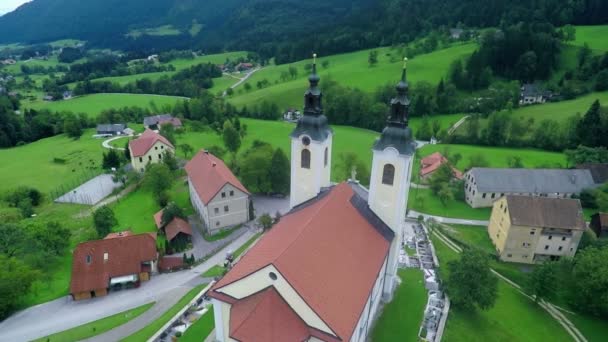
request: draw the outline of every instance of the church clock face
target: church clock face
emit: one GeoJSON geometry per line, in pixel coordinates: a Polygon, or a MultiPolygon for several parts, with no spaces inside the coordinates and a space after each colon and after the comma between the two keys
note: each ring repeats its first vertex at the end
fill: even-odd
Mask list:
{"type": "Polygon", "coordinates": [[[302,140],[302,144],[305,146],[309,146],[311,142],[311,141],[309,137],[303,137],[302,140]]]}

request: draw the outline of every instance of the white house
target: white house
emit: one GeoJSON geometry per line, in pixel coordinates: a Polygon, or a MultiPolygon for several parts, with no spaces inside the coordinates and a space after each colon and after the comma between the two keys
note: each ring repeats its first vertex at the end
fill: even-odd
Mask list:
{"type": "Polygon", "coordinates": [[[398,252],[402,242],[402,226],[405,217],[415,143],[407,123],[409,102],[407,98],[408,87],[404,71],[402,80],[397,87],[398,95],[391,103],[390,119],[381,136],[373,145],[373,163],[369,191],[354,181],[334,185],[329,182],[331,159],[332,132],[322,111],[320,91],[317,87],[319,80],[314,63],[309,88],[306,93],[304,114],[291,136],[292,149],[291,168],[292,209],[243,256],[226,275],[211,288],[209,293],[214,305],[215,341],[332,341],[367,341],[381,301],[390,301],[396,285],[398,252]]]}
{"type": "Polygon", "coordinates": [[[161,162],[165,151],[175,154],[175,148],[166,138],[159,134],[147,129],[141,136],[136,139],[129,142],[129,149],[131,157],[131,164],[134,170],[140,172],[144,172],[147,165],[161,162]]]}
{"type": "Polygon", "coordinates": [[[223,161],[206,151],[200,151],[186,164],[186,171],[188,175],[190,198],[194,208],[203,221],[209,233],[213,234],[227,227],[231,227],[249,221],[249,209],[250,193],[233,174],[223,161]]]}

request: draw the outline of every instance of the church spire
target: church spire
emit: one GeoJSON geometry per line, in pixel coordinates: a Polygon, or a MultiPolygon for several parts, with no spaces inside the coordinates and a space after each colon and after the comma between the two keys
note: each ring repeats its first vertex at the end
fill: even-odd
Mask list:
{"type": "Polygon", "coordinates": [[[318,116],[323,114],[322,105],[322,93],[318,87],[320,79],[319,75],[317,73],[316,62],[317,54],[314,52],[313,57],[312,71],[308,79],[309,81],[309,87],[305,94],[304,115],[309,115],[318,116]]]}
{"type": "Polygon", "coordinates": [[[373,150],[383,150],[388,147],[396,148],[402,154],[408,154],[413,153],[415,146],[413,139],[411,130],[408,126],[409,109],[410,101],[408,97],[409,85],[407,81],[407,58],[404,58],[402,73],[400,81],[396,85],[397,96],[390,101],[390,111],[386,126],[383,131],[381,136],[374,145],[373,150]]]}

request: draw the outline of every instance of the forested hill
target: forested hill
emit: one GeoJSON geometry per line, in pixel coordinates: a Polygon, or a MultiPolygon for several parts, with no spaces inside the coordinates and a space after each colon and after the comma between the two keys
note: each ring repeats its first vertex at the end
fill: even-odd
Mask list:
{"type": "Polygon", "coordinates": [[[608,0],[547,0],[541,1],[519,0],[335,0],[313,1],[291,0],[44,0],[35,0],[0,18],[0,43],[19,42],[35,43],[65,38],[76,38],[89,41],[92,45],[129,50],[146,50],[177,48],[200,48],[210,51],[225,49],[254,50],[266,57],[276,56],[279,62],[300,59],[309,55],[311,50],[319,50],[327,54],[354,50],[374,46],[406,42],[439,27],[452,27],[460,24],[472,27],[484,27],[525,22],[549,23],[559,26],[570,23],[579,25],[608,23],[608,0]],[[143,34],[136,38],[125,36],[130,30],[156,27],[170,24],[182,34],[169,36],[143,34]],[[196,24],[201,30],[189,31],[196,24]]]}

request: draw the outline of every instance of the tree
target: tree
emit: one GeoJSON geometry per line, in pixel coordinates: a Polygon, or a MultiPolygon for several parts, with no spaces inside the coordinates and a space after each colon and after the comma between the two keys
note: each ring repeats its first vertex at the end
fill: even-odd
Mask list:
{"type": "Polygon", "coordinates": [[[222,132],[223,141],[227,149],[236,157],[236,154],[241,145],[241,138],[238,132],[233,126],[230,121],[226,120],[223,126],[223,134],[222,132]]]}
{"type": "Polygon", "coordinates": [[[17,256],[24,246],[27,240],[27,236],[23,230],[16,225],[12,224],[4,224],[0,223],[0,255],[5,255],[9,257],[17,256]]]}
{"type": "Polygon", "coordinates": [[[608,90],[608,69],[604,69],[597,74],[596,79],[595,90],[598,91],[603,91],[608,90]]]}
{"type": "Polygon", "coordinates": [[[267,213],[265,213],[258,218],[258,223],[262,226],[264,230],[267,230],[271,228],[273,224],[273,220],[271,216],[267,213]]]}
{"type": "Polygon", "coordinates": [[[326,59],[324,60],[323,60],[321,64],[324,69],[325,69],[329,68],[330,62],[330,61],[326,59]]]}
{"type": "Polygon", "coordinates": [[[117,220],[113,211],[110,207],[104,205],[98,209],[93,213],[93,220],[95,228],[98,234],[99,238],[103,238],[108,235],[111,231],[112,227],[116,226],[118,224],[117,220]]]}
{"type": "Polygon", "coordinates": [[[175,127],[170,123],[166,123],[161,125],[160,129],[159,134],[166,138],[170,143],[174,145],[176,144],[175,131],[175,127]]]}
{"type": "Polygon", "coordinates": [[[596,99],[587,112],[577,125],[577,136],[582,145],[590,147],[596,147],[600,146],[603,138],[603,133],[602,120],[600,110],[600,103],[596,99]]]}
{"type": "Polygon", "coordinates": [[[0,253],[0,299],[0,319],[6,318],[16,307],[21,300],[30,290],[32,283],[40,276],[39,272],[32,269],[26,264],[18,259],[9,257],[0,253]]]}
{"type": "Polygon", "coordinates": [[[490,166],[488,161],[484,155],[480,153],[476,153],[478,154],[474,154],[469,157],[469,165],[467,169],[470,169],[474,167],[486,167],[490,166]]]}
{"type": "Polygon", "coordinates": [[[166,165],[162,164],[151,164],[147,169],[145,173],[143,182],[145,186],[151,190],[157,201],[160,205],[164,207],[168,199],[166,192],[171,186],[174,178],[170,170],[166,165]]]}
{"type": "Polygon", "coordinates": [[[247,92],[251,91],[252,87],[249,83],[245,83],[244,86],[245,91],[247,92]]]}
{"type": "Polygon", "coordinates": [[[552,299],[556,295],[557,273],[555,262],[546,262],[536,266],[529,276],[525,285],[526,292],[533,296],[536,302],[552,299]]]}
{"type": "Polygon", "coordinates": [[[513,155],[514,156],[509,156],[507,159],[507,161],[509,168],[524,168],[524,166],[521,158],[522,157],[513,155]]]}
{"type": "Polygon", "coordinates": [[[102,162],[102,168],[107,169],[115,168],[119,168],[121,163],[120,157],[118,153],[114,149],[110,149],[107,153],[103,153],[102,162]]]}
{"type": "Polygon", "coordinates": [[[289,193],[290,187],[290,164],[288,159],[282,149],[277,148],[274,153],[272,157],[271,164],[269,171],[269,179],[271,183],[272,192],[277,194],[281,194],[285,195],[289,193]]]}
{"type": "Polygon", "coordinates": [[[370,175],[368,170],[366,164],[362,162],[356,154],[352,152],[348,152],[346,153],[340,153],[338,160],[338,171],[339,179],[346,180],[351,179],[353,175],[353,170],[356,175],[356,179],[361,181],[361,183],[365,185],[369,182],[370,175]]]}
{"type": "Polygon", "coordinates": [[[576,38],[576,29],[573,25],[567,24],[569,25],[565,25],[562,29],[563,36],[563,40],[567,42],[572,41],[574,41],[576,38]]]}
{"type": "Polygon", "coordinates": [[[291,78],[293,79],[297,78],[298,74],[298,69],[294,66],[289,66],[288,71],[291,78]]]}
{"type": "Polygon", "coordinates": [[[206,149],[208,152],[220,159],[223,159],[223,157],[226,153],[226,149],[216,145],[212,145],[206,149]]]}
{"type": "Polygon", "coordinates": [[[265,193],[267,194],[272,192],[273,186],[270,179],[271,163],[272,163],[274,151],[271,145],[265,142],[255,141],[253,146],[245,152],[243,156],[238,162],[240,178],[246,187],[253,192],[265,193]]]}
{"type": "Polygon", "coordinates": [[[477,307],[483,310],[491,308],[496,301],[498,288],[498,279],[491,273],[487,256],[481,251],[474,249],[464,249],[459,260],[452,261],[448,263],[449,275],[447,283],[447,291],[454,305],[468,311],[474,310],[477,307]]]}
{"type": "Polygon", "coordinates": [[[70,114],[65,116],[63,128],[65,133],[70,137],[74,139],[77,139],[81,137],[82,133],[82,128],[81,123],[76,116],[70,113],[70,114]]]}
{"type": "Polygon", "coordinates": [[[601,247],[590,247],[578,252],[574,260],[572,271],[568,278],[577,280],[571,282],[571,287],[569,291],[570,302],[582,311],[587,312],[596,316],[604,317],[608,316],[608,263],[605,262],[608,260],[608,245],[601,247]]]}
{"type": "Polygon", "coordinates": [[[368,61],[370,67],[375,66],[378,62],[378,53],[376,50],[372,50],[369,52],[368,61]]]}
{"type": "Polygon", "coordinates": [[[530,82],[534,81],[534,78],[537,72],[537,68],[538,58],[534,51],[528,51],[521,55],[517,63],[516,68],[519,74],[519,79],[523,82],[530,82]]]}
{"type": "Polygon", "coordinates": [[[131,155],[129,147],[129,141],[126,141],[125,143],[124,152],[124,156],[127,161],[130,161],[131,159],[131,155]]]}
{"type": "Polygon", "coordinates": [[[187,158],[192,154],[194,150],[192,146],[188,144],[181,144],[177,147],[183,152],[185,158],[187,158]]]}
{"type": "Polygon", "coordinates": [[[421,140],[425,140],[429,141],[432,136],[432,134],[431,123],[428,115],[424,115],[422,118],[422,122],[420,127],[416,135],[417,138],[421,140]]]}
{"type": "Polygon", "coordinates": [[[172,202],[171,201],[163,210],[161,220],[161,225],[164,226],[171,222],[174,218],[178,217],[179,218],[185,218],[185,216],[183,210],[176,203],[172,202]]]}
{"type": "Polygon", "coordinates": [[[429,180],[429,185],[431,190],[434,194],[438,196],[444,185],[448,185],[453,176],[453,172],[449,163],[444,163],[434,172],[429,180]]]}
{"type": "Polygon", "coordinates": [[[174,154],[168,150],[165,150],[162,155],[162,161],[164,165],[165,165],[172,171],[179,169],[179,165],[177,159],[176,159],[174,154]]]}
{"type": "Polygon", "coordinates": [[[448,202],[454,199],[454,194],[448,183],[442,183],[438,192],[437,195],[439,199],[443,206],[446,206],[448,202]]]}

